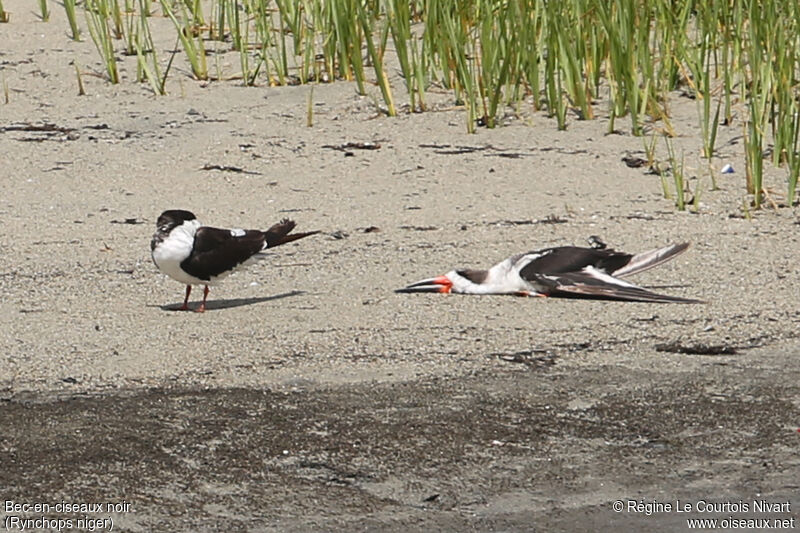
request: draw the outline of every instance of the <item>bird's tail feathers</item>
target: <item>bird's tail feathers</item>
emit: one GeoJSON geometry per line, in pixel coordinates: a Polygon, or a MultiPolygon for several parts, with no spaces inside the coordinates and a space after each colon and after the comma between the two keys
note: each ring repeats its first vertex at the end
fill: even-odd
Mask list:
{"type": "Polygon", "coordinates": [[[300,233],[296,233],[283,236],[273,240],[267,240],[268,248],[270,248],[291,242],[305,237],[320,233],[320,230],[306,232],[300,233]]]}
{"type": "Polygon", "coordinates": [[[312,235],[319,233],[319,231],[315,231],[291,234],[289,233],[295,228],[296,224],[293,220],[287,219],[283,219],[264,232],[267,248],[270,248],[284,244],[312,235]]]}

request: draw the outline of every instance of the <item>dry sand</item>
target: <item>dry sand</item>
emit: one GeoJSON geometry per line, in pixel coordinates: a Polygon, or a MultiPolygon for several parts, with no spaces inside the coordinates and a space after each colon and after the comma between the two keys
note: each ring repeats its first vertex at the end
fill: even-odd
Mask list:
{"type": "MultiPolygon", "coordinates": [[[[0,26],[0,79],[7,83],[11,102],[0,106],[0,152],[4,156],[0,208],[0,398],[0,499],[27,502],[129,501],[128,513],[98,513],[121,531],[492,530],[578,531],[605,528],[686,530],[681,513],[612,512],[613,500],[793,501],[789,518],[798,514],[800,262],[797,208],[768,209],[743,219],[744,184],[740,121],[721,129],[716,169],[729,162],[738,172],[718,176],[720,190],[710,191],[694,101],[676,94],[671,103],[678,150],[685,150],[688,174],[703,179],[700,213],[678,213],[661,192],[660,179],[621,162],[626,154],[642,155],[643,141],[624,132],[606,136],[607,120],[571,121],[563,133],[542,113],[509,114],[501,128],[465,134],[464,113],[446,92],[430,92],[432,112],[387,118],[376,107],[380,92],[361,98],[347,82],[314,87],[314,127],[306,127],[307,87],[267,88],[191,81],[181,55],[162,98],[132,81],[134,60],[125,57],[121,86],[86,75],[87,96],[77,97],[73,59],[86,71],[102,72],[92,42],[69,42],[62,8],[55,6],[51,23],[39,23],[28,0],[3,0],[13,20],[0,26]],[[682,240],[694,243],[688,253],[634,281],[668,294],[705,299],[707,305],[658,305],[584,301],[393,294],[393,288],[458,267],[486,267],[516,252],[557,245],[584,244],[591,234],[624,251],[639,251],[682,240]],[[192,209],[209,226],[265,228],[284,216],[323,234],[278,249],[268,259],[212,289],[208,313],[177,313],[184,287],[160,274],[149,259],[149,241],[157,214],[168,208],[192,209]],[[701,355],[656,350],[661,343],[735,350],[733,354],[701,355]],[[331,147],[369,141],[380,148],[345,152],[331,147]]],[[[767,183],[778,198],[784,190],[785,171],[767,166],[767,183]]],[[[237,55],[220,54],[222,68],[236,71],[237,55]]],[[[745,517],[744,512],[688,515],[745,517]]]]}

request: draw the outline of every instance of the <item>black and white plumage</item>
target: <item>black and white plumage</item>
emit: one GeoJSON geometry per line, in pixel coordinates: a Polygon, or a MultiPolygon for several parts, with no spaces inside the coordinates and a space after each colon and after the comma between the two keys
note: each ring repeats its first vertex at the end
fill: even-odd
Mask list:
{"type": "Polygon", "coordinates": [[[285,219],[264,231],[256,230],[224,229],[202,226],[193,213],[185,210],[167,210],[160,215],[156,223],[157,228],[151,242],[152,259],[161,272],[186,285],[185,300],[180,310],[188,310],[188,300],[193,284],[204,285],[203,303],[195,310],[203,313],[210,286],[216,285],[231,273],[264,257],[264,250],[318,233],[318,231],[290,234],[296,225],[294,221],[285,219]]]}
{"type": "Polygon", "coordinates": [[[644,302],[701,303],[697,300],[658,294],[619,279],[644,271],[668,261],[689,248],[689,243],[681,243],[637,254],[630,254],[602,248],[587,248],[570,246],[550,248],[513,256],[499,263],[488,270],[454,270],[443,275],[418,282],[396,291],[403,293],[430,292],[473,294],[509,294],[521,296],[544,296],[632,301],[644,302]]]}

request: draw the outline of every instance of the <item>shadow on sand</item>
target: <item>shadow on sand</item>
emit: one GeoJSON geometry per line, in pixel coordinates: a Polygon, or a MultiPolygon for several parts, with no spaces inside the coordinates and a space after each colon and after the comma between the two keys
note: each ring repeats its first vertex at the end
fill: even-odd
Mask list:
{"type": "MultiPolygon", "coordinates": [[[[257,304],[270,301],[297,296],[305,293],[307,291],[298,290],[294,290],[289,292],[264,297],[248,298],[223,299],[206,301],[206,311],[220,310],[225,309],[257,304]]],[[[170,304],[158,306],[161,310],[168,311],[178,311],[183,303],[170,304]]],[[[195,302],[190,304],[190,310],[194,310],[200,303],[195,302]]]]}

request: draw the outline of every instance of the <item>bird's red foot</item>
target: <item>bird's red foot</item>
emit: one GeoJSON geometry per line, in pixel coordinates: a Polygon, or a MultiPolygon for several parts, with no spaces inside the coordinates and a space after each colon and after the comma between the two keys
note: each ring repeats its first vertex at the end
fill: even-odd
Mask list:
{"type": "Polygon", "coordinates": [[[192,288],[190,284],[186,286],[185,294],[185,298],[182,306],[177,310],[182,311],[186,311],[190,310],[188,303],[192,288]]]}
{"type": "Polygon", "coordinates": [[[206,285],[204,288],[204,294],[203,299],[201,304],[195,311],[199,313],[201,313],[205,312],[206,307],[206,303],[207,297],[209,293],[209,287],[206,285]]]}

